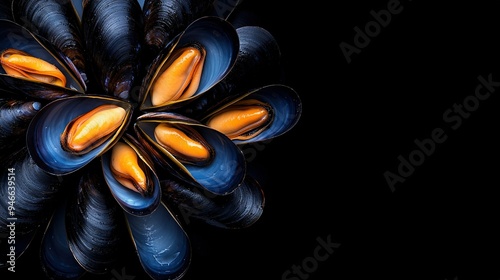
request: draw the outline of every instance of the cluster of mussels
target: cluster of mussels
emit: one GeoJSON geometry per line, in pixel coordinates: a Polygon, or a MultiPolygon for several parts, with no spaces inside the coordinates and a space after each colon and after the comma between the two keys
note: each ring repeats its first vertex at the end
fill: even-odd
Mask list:
{"type": "MultiPolygon", "coordinates": [[[[192,252],[189,238],[177,213],[181,211],[206,224],[225,229],[249,227],[260,218],[264,205],[264,194],[260,185],[247,171],[248,161],[242,151],[242,145],[268,140],[286,133],[297,123],[301,114],[301,99],[292,88],[281,83],[280,50],[276,41],[267,30],[249,21],[238,20],[238,4],[221,13],[222,4],[215,0],[93,0],[77,1],[1,0],[0,5],[0,197],[0,238],[7,239],[11,230],[10,224],[15,217],[15,254],[18,259],[29,246],[39,246],[39,258],[43,270],[51,279],[76,279],[85,274],[104,274],[115,265],[123,242],[131,241],[144,271],[153,279],[178,279],[184,276],[190,264],[192,252]],[[41,236],[39,244],[31,244],[35,236],[41,236]]],[[[8,267],[8,242],[0,242],[0,267],[8,267]]]]}

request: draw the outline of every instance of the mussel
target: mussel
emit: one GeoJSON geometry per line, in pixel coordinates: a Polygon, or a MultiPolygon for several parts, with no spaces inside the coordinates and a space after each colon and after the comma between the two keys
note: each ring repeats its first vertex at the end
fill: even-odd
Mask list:
{"type": "Polygon", "coordinates": [[[0,162],[5,162],[4,157],[7,157],[12,150],[17,150],[25,145],[25,134],[29,123],[36,113],[41,109],[42,105],[39,101],[31,101],[9,98],[0,98],[0,120],[1,118],[0,127],[0,162]]]}
{"type": "Polygon", "coordinates": [[[202,118],[202,122],[208,126],[223,133],[237,144],[240,145],[268,140],[279,136],[285,133],[294,127],[300,118],[302,111],[302,103],[300,98],[295,90],[288,86],[280,84],[271,84],[247,92],[229,101],[210,114],[202,118]]]}
{"type": "Polygon", "coordinates": [[[233,140],[244,140],[253,137],[263,131],[270,123],[272,119],[271,109],[267,104],[255,99],[248,99],[235,102],[218,112],[209,118],[206,123],[209,127],[213,128],[223,133],[233,140]]]}
{"type": "Polygon", "coordinates": [[[82,26],[86,50],[89,54],[89,63],[98,85],[96,90],[103,91],[107,94],[124,99],[128,99],[131,91],[138,81],[141,64],[140,58],[143,29],[143,17],[139,3],[135,0],[89,0],[82,2],[83,6],[82,17],[82,26]]]}
{"type": "Polygon", "coordinates": [[[60,197],[64,187],[67,182],[60,177],[48,174],[35,163],[24,145],[17,150],[11,151],[8,158],[1,165],[4,171],[0,176],[2,184],[0,191],[0,196],[5,199],[0,200],[0,233],[9,232],[6,227],[9,223],[9,217],[15,218],[16,232],[20,234],[30,232],[36,229],[47,221],[47,214],[51,212],[54,207],[54,204],[60,197]],[[9,196],[15,201],[8,200],[9,196]]]}
{"type": "Polygon", "coordinates": [[[137,137],[144,146],[148,148],[157,164],[161,166],[167,172],[190,184],[219,195],[231,193],[241,184],[246,172],[246,163],[242,151],[224,134],[197,121],[175,113],[159,112],[153,112],[140,115],[134,124],[137,137]],[[175,145],[167,145],[162,139],[163,133],[168,134],[165,138],[178,139],[175,145]]]}
{"type": "Polygon", "coordinates": [[[200,85],[201,75],[203,70],[203,66],[206,56],[206,52],[204,48],[196,45],[188,46],[178,50],[172,55],[166,63],[165,69],[153,83],[150,94],[151,96],[151,102],[153,106],[162,106],[174,101],[187,99],[194,95],[200,85]]]}
{"type": "Polygon", "coordinates": [[[28,97],[40,100],[50,100],[84,93],[86,89],[86,85],[79,73],[75,73],[74,67],[70,66],[66,57],[47,41],[43,38],[32,33],[22,26],[12,21],[4,19],[0,19],[0,38],[7,38],[0,41],[1,64],[0,71],[0,87],[7,91],[12,92],[24,97],[28,97]],[[50,83],[46,81],[64,80],[64,83],[50,83]],[[56,77],[55,79],[49,78],[52,74],[56,77]]]}
{"type": "Polygon", "coordinates": [[[130,121],[132,113],[132,104],[118,98],[92,95],[82,95],[57,99],[44,106],[32,120],[28,128],[26,142],[29,151],[37,165],[50,174],[63,175],[71,173],[79,169],[111,148],[120,138],[130,121]]]}
{"type": "Polygon", "coordinates": [[[163,179],[161,182],[164,200],[177,209],[176,212],[186,223],[193,221],[198,221],[216,227],[224,229],[240,229],[249,227],[258,221],[263,213],[265,202],[265,196],[262,188],[256,179],[247,174],[242,184],[230,194],[226,195],[216,195],[212,193],[195,188],[172,179],[163,179]]]}
{"type": "Polygon", "coordinates": [[[236,27],[227,17],[241,1],[165,0],[107,0],[65,1],[4,0],[0,4],[0,165],[7,171],[0,175],[0,197],[8,197],[0,202],[0,267],[8,266],[8,249],[3,241],[10,235],[9,220],[10,172],[15,173],[16,193],[16,257],[21,256],[31,246],[39,245],[39,259],[44,273],[51,279],[81,279],[84,275],[117,277],[114,270],[122,262],[138,265],[148,278],[177,280],[185,276],[191,262],[192,248],[186,228],[190,219],[221,229],[243,229],[256,223],[262,215],[265,200],[263,189],[248,169],[250,162],[244,155],[241,145],[271,139],[288,131],[298,122],[303,106],[296,92],[280,82],[279,47],[268,30],[255,26],[236,27]],[[40,244],[31,245],[37,236],[41,237],[40,244]]]}
{"type": "Polygon", "coordinates": [[[179,279],[183,277],[190,265],[191,261],[191,244],[186,232],[165,203],[161,203],[151,214],[147,215],[137,216],[126,212],[126,221],[140,262],[146,273],[153,279],[179,279]]]}
{"type": "Polygon", "coordinates": [[[75,72],[81,76],[83,81],[87,84],[89,83],[86,73],[86,64],[84,54],[84,47],[81,26],[75,9],[70,1],[44,0],[46,1],[32,0],[13,0],[12,11],[14,21],[25,27],[34,33],[46,39],[52,45],[64,55],[75,68],[75,72]]]}
{"type": "Polygon", "coordinates": [[[138,99],[140,103],[140,111],[163,111],[178,108],[198,98],[224,78],[230,71],[237,56],[239,45],[237,33],[233,27],[227,22],[218,17],[206,16],[197,19],[187,26],[185,30],[168,43],[152,62],[142,81],[138,99]]]}
{"type": "Polygon", "coordinates": [[[237,58],[232,67],[230,72],[220,81],[201,96],[177,111],[192,118],[201,118],[206,115],[211,113],[230,101],[238,98],[242,95],[257,88],[272,84],[281,84],[280,65],[281,52],[276,38],[267,30],[258,26],[242,26],[236,29],[239,41],[239,48],[237,58]]]}
{"type": "Polygon", "coordinates": [[[65,218],[66,230],[68,241],[68,245],[74,257],[77,261],[86,271],[97,274],[102,274],[109,270],[119,257],[120,248],[124,243],[125,239],[123,233],[125,230],[124,218],[120,208],[113,199],[110,191],[105,186],[103,175],[97,162],[93,162],[91,168],[87,168],[80,178],[78,185],[68,197],[68,201],[65,218]]]}
{"type": "Polygon", "coordinates": [[[72,119],[64,128],[61,134],[60,139],[61,147],[66,151],[75,155],[80,155],[85,154],[99,146],[110,138],[124,122],[127,112],[124,108],[115,104],[102,104],[72,119]]]}
{"type": "Polygon", "coordinates": [[[161,200],[161,189],[160,182],[156,174],[153,161],[149,155],[147,150],[130,134],[125,134],[110,150],[101,156],[101,163],[105,181],[118,204],[127,212],[134,215],[145,215],[149,214],[157,208],[161,200]]]}
{"type": "Polygon", "coordinates": [[[145,0],[143,5],[144,21],[144,43],[150,57],[154,58],[159,52],[163,48],[177,35],[183,31],[189,24],[201,16],[206,15],[214,0],[145,0]]]}
{"type": "Polygon", "coordinates": [[[30,80],[62,87],[66,87],[66,78],[62,72],[54,65],[20,50],[11,48],[3,50],[0,54],[0,63],[6,74],[15,77],[21,77],[30,80]]]}
{"type": "Polygon", "coordinates": [[[86,273],[103,274],[109,271],[119,258],[126,239],[125,221],[120,208],[114,201],[109,191],[104,185],[103,176],[98,164],[94,162],[82,175],[76,183],[76,188],[71,189],[68,195],[64,197],[51,216],[51,221],[47,226],[43,236],[40,254],[42,267],[48,276],[55,279],[77,279],[86,273]]]}

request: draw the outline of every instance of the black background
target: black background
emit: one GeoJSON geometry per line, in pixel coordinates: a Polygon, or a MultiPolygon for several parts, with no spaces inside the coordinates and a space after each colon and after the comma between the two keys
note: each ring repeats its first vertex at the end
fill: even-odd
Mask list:
{"type": "MultiPolygon", "coordinates": [[[[447,110],[473,96],[480,76],[500,81],[499,10],[490,2],[437,3],[430,1],[400,1],[401,13],[391,15],[391,19],[348,64],[339,46],[343,42],[354,46],[355,27],[362,29],[374,19],[370,11],[380,11],[395,1],[324,1],[246,1],[262,19],[261,25],[275,35],[281,47],[286,83],[298,91],[303,103],[303,115],[292,131],[267,144],[252,163],[266,194],[265,210],[260,220],[249,229],[229,231],[194,225],[186,229],[193,241],[193,257],[191,267],[184,279],[286,279],[282,275],[294,265],[303,268],[305,260],[311,260],[320,238],[340,244],[329,257],[307,273],[307,279],[499,279],[500,231],[497,226],[500,209],[496,189],[498,185],[498,96],[496,91],[478,105],[456,130],[442,116],[447,110]],[[404,159],[417,148],[414,141],[429,138],[434,128],[443,128],[447,137],[404,182],[397,183],[393,192],[383,176],[386,170],[397,174],[400,154],[404,159]]],[[[9,272],[8,277],[40,272],[33,248],[17,261],[15,275],[9,272]]],[[[140,279],[144,277],[133,256],[127,256],[127,262],[115,270],[140,279]]],[[[111,273],[101,279],[113,279],[111,273]]]]}

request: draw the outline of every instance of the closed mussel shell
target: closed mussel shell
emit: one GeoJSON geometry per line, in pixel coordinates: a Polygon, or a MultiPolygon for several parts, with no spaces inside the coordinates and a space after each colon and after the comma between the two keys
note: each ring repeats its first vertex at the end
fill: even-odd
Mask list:
{"type": "Polygon", "coordinates": [[[56,176],[50,175],[36,165],[27,151],[26,146],[11,152],[5,161],[1,163],[4,171],[0,175],[0,179],[2,183],[0,190],[0,197],[5,198],[0,200],[0,235],[9,233],[8,225],[11,217],[15,223],[15,230],[16,234],[21,234],[33,231],[42,224],[47,221],[47,216],[54,208],[54,203],[59,198],[65,182],[56,176]]]}
{"type": "MultiPolygon", "coordinates": [[[[118,180],[112,171],[111,165],[113,153],[113,150],[110,150],[101,156],[102,170],[103,170],[104,178],[113,196],[120,206],[127,212],[134,215],[145,215],[149,214],[157,208],[161,199],[161,188],[159,180],[154,170],[154,163],[140,143],[129,134],[125,134],[120,141],[133,149],[137,156],[136,157],[138,163],[137,167],[142,169],[145,174],[148,188],[141,193],[126,187],[118,180]]],[[[119,160],[123,162],[125,160],[119,160]]]]}
{"type": "Polygon", "coordinates": [[[221,86],[225,87],[225,90],[233,94],[246,91],[269,84],[279,82],[281,78],[281,52],[277,39],[267,30],[261,26],[243,26],[236,29],[240,44],[240,48],[237,61],[235,62],[234,67],[225,79],[221,82],[221,86]]]}
{"type": "Polygon", "coordinates": [[[63,199],[57,206],[51,217],[50,221],[47,225],[43,234],[39,251],[40,261],[41,267],[46,276],[50,279],[79,279],[87,272],[76,260],[69,246],[67,233],[66,232],[66,212],[68,199],[63,199]]]}
{"type": "Polygon", "coordinates": [[[0,19],[0,52],[2,55],[2,60],[6,57],[4,53],[9,50],[16,52],[21,51],[32,57],[42,60],[54,66],[60,71],[60,75],[64,77],[66,85],[62,86],[7,74],[5,67],[0,67],[0,86],[6,91],[12,92],[24,97],[28,96],[35,99],[42,100],[53,100],[62,97],[85,93],[85,86],[82,81],[54,48],[45,39],[35,35],[19,24],[9,20],[0,19]]]}
{"type": "Polygon", "coordinates": [[[193,220],[197,220],[212,226],[225,229],[237,229],[246,228],[257,222],[262,215],[265,203],[265,198],[263,190],[259,183],[252,177],[247,174],[242,184],[230,194],[222,196],[217,195],[187,186],[175,180],[166,179],[161,182],[163,190],[163,197],[168,204],[176,207],[180,217],[183,217],[187,223],[193,220]]]}
{"type": "Polygon", "coordinates": [[[0,98],[0,162],[6,162],[2,159],[9,154],[14,149],[25,145],[25,134],[30,121],[42,106],[40,102],[5,98],[6,99],[0,98]]]}
{"type": "MultiPolygon", "coordinates": [[[[233,192],[242,182],[246,172],[246,162],[242,151],[227,137],[218,131],[208,127],[195,120],[174,113],[160,112],[153,112],[142,115],[138,117],[134,125],[135,130],[139,140],[151,151],[154,158],[161,166],[165,167],[164,171],[176,176],[187,183],[212,193],[219,195],[223,195],[233,192]],[[190,137],[196,144],[195,146],[201,146],[205,147],[207,151],[200,147],[200,149],[209,154],[202,160],[197,160],[190,162],[183,160],[181,156],[169,150],[164,146],[156,135],[158,132],[157,128],[166,126],[171,127],[188,135],[189,137],[178,137],[186,139],[190,137]],[[172,170],[167,166],[173,166],[172,170]]],[[[187,145],[194,146],[187,142],[185,147],[177,147],[178,150],[185,151],[189,150],[187,145]]],[[[174,132],[175,135],[170,134],[169,139],[177,139],[178,133],[174,132]]],[[[158,175],[162,177],[160,172],[158,175]]]]}
{"type": "Polygon", "coordinates": [[[191,244],[187,234],[164,203],[162,203],[151,214],[139,216],[125,212],[126,219],[130,234],[140,262],[146,273],[153,279],[166,279],[173,280],[182,278],[189,267],[191,260],[191,244]]]}
{"type": "Polygon", "coordinates": [[[204,14],[210,6],[213,0],[145,0],[143,5],[144,21],[144,29],[145,45],[148,49],[147,54],[157,55],[160,49],[166,46],[175,36],[186,28],[190,23],[204,14]]]}
{"type": "Polygon", "coordinates": [[[237,57],[239,46],[238,36],[233,26],[220,18],[212,16],[205,16],[197,19],[187,26],[185,30],[173,39],[160,53],[153,61],[143,79],[138,98],[140,102],[140,109],[144,111],[163,111],[169,109],[176,109],[198,98],[215,85],[227,75],[235,62],[237,57]],[[166,89],[173,88],[172,86],[166,87],[159,86],[157,90],[153,91],[160,78],[170,78],[175,75],[162,75],[168,69],[173,69],[177,65],[175,60],[185,48],[190,48],[197,49],[201,54],[202,62],[198,69],[202,71],[198,80],[194,79],[188,80],[189,85],[196,85],[196,90],[186,97],[169,99],[161,102],[155,102],[154,97],[165,95],[166,89]]]}
{"type": "MultiPolygon", "coordinates": [[[[132,105],[128,102],[115,98],[111,97],[88,95],[82,95],[58,99],[51,102],[42,108],[32,120],[28,128],[26,139],[28,149],[36,164],[50,174],[63,175],[71,173],[81,168],[97,157],[101,155],[109,149],[120,137],[124,132],[130,120],[132,112],[132,105]],[[116,124],[117,128],[112,131],[107,137],[98,138],[100,131],[91,131],[96,136],[89,139],[92,140],[102,139],[101,141],[90,144],[89,148],[80,154],[64,149],[61,140],[61,136],[66,129],[73,123],[87,114],[104,106],[110,106],[116,109],[122,108],[123,118],[116,124]]],[[[113,113],[102,117],[103,121],[108,118],[115,113],[113,113]]]]}
{"type": "Polygon", "coordinates": [[[91,169],[87,169],[78,183],[78,187],[70,195],[66,209],[65,224],[69,247],[76,261],[87,271],[96,274],[106,273],[119,258],[124,239],[123,234],[126,230],[121,209],[115,202],[108,188],[106,188],[100,168],[99,164],[94,164],[91,169]]]}
{"type": "Polygon", "coordinates": [[[140,62],[140,57],[143,27],[143,18],[140,5],[137,0],[88,0],[82,2],[83,6],[82,17],[82,26],[86,50],[89,57],[89,67],[92,71],[94,75],[88,78],[95,78],[100,89],[110,95],[124,99],[128,99],[130,92],[135,85],[139,76],[140,62]]]}

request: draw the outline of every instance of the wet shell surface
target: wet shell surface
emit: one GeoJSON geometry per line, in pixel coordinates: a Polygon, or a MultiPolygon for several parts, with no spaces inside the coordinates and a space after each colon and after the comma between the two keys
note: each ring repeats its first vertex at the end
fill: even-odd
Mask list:
{"type": "Polygon", "coordinates": [[[153,279],[179,279],[186,273],[191,261],[191,244],[187,234],[168,208],[163,202],[150,215],[136,216],[126,212],[126,219],[139,260],[146,273],[153,279]]]}

